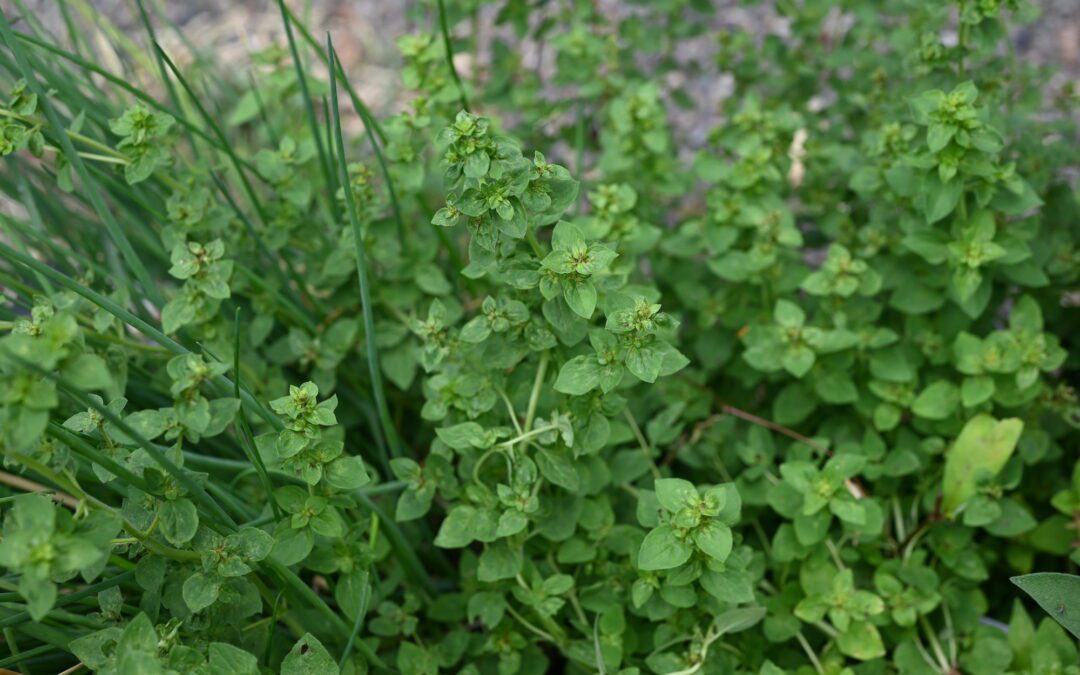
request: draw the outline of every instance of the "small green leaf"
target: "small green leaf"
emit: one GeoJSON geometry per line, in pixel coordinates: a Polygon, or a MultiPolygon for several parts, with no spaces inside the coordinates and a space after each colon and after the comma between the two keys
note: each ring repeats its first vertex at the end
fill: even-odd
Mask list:
{"type": "Polygon", "coordinates": [[[325,466],[323,477],[331,486],[340,490],[353,490],[368,484],[371,479],[364,466],[363,460],[359,457],[340,457],[325,466]]]}
{"type": "Polygon", "coordinates": [[[673,512],[693,506],[698,501],[698,492],[694,485],[688,481],[676,478],[662,478],[655,481],[654,488],[657,500],[668,511],[673,512]]]}
{"type": "Polygon", "coordinates": [[[535,457],[537,465],[546,480],[571,492],[575,492],[579,489],[580,479],[573,462],[565,453],[545,448],[541,448],[535,457]]]}
{"type": "Polygon", "coordinates": [[[677,537],[674,530],[668,525],[661,525],[648,533],[641,545],[638,557],[638,567],[643,570],[661,570],[675,568],[689,560],[693,550],[689,543],[677,537]]]}
{"type": "Polygon", "coordinates": [[[455,450],[464,450],[471,447],[480,448],[490,447],[490,441],[479,424],[474,422],[466,422],[457,425],[436,429],[436,433],[442,441],[455,450]]]}
{"type": "Polygon", "coordinates": [[[601,368],[595,356],[589,355],[579,355],[566,362],[560,370],[554,386],[555,390],[561,393],[578,396],[586,394],[600,384],[601,376],[601,368]]]}
{"type": "Polygon", "coordinates": [[[885,655],[885,648],[880,634],[876,626],[870,623],[860,621],[851,623],[847,630],[840,634],[837,638],[837,646],[843,654],[864,661],[881,657],[885,655]]]}
{"type": "Polygon", "coordinates": [[[340,671],[334,659],[318,639],[309,633],[298,640],[282,662],[280,671],[281,675],[338,675],[340,671]]]}
{"type": "Polygon", "coordinates": [[[926,419],[940,420],[946,418],[956,410],[960,400],[960,393],[955,384],[946,380],[939,380],[922,391],[912,404],[912,411],[917,415],[926,419]]]}
{"type": "Polygon", "coordinates": [[[695,543],[699,549],[717,561],[723,562],[731,552],[733,543],[733,536],[730,528],[717,521],[708,521],[694,530],[693,537],[695,543]]]}
{"type": "Polygon", "coordinates": [[[158,510],[158,517],[159,525],[162,535],[171,543],[178,546],[190,541],[195,535],[198,528],[199,520],[197,511],[195,506],[190,500],[184,498],[163,502],[158,510]]]}
{"type": "Polygon", "coordinates": [[[210,606],[218,599],[221,588],[221,583],[219,579],[207,575],[197,571],[185,580],[182,589],[183,599],[192,612],[198,612],[210,606]]]}

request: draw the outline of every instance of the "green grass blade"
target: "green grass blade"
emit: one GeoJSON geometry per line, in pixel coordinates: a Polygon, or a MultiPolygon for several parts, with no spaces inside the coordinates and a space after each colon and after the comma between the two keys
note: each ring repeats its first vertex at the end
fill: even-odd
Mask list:
{"type": "MultiPolygon", "coordinates": [[[[332,118],[329,107],[329,102],[326,96],[322,96],[321,101],[324,122],[326,127],[322,130],[325,134],[326,147],[330,149],[334,147],[332,123],[332,118]]],[[[339,220],[336,195],[339,187],[336,168],[334,168],[328,176],[327,193],[334,204],[334,208],[335,220],[339,220]]]]}
{"type": "MultiPolygon", "coordinates": [[[[354,237],[358,279],[366,341],[366,356],[368,363],[373,393],[383,433],[394,458],[402,456],[401,443],[391,418],[387,404],[378,357],[372,303],[368,281],[362,234],[355,203],[351,190],[346,187],[344,191],[347,210],[354,237]]],[[[336,57],[333,51],[332,42],[328,33],[327,40],[327,55],[331,73],[331,105],[337,149],[337,161],[342,184],[348,186],[348,172],[341,126],[337,92],[337,75],[334,65],[336,57]]]]}
{"type": "MultiPolygon", "coordinates": [[[[242,448],[257,471],[275,515],[280,517],[282,512],[274,494],[274,487],[266,467],[257,448],[244,410],[242,405],[239,410],[239,429],[242,448]]],[[[233,365],[234,381],[234,396],[239,399],[241,378],[240,369],[241,324],[240,320],[241,308],[236,308],[234,324],[234,361],[233,365]]]]}
{"type": "Polygon", "coordinates": [[[221,128],[200,101],[198,96],[191,87],[174,63],[159,44],[154,43],[155,50],[160,56],[186,93],[205,123],[219,142],[221,148],[229,159],[253,208],[263,223],[268,221],[267,215],[239,159],[221,128]]]}
{"type": "Polygon", "coordinates": [[[280,135],[272,123],[267,112],[256,80],[253,74],[249,70],[248,75],[248,80],[264,127],[269,136],[272,146],[277,147],[280,143],[280,135]]]}
{"type": "MultiPolygon", "coordinates": [[[[175,354],[187,354],[193,352],[164,334],[156,328],[108,298],[78,283],[66,276],[30,257],[21,254],[0,241],[0,256],[39,272],[61,286],[87,299],[175,354]]],[[[280,430],[283,426],[280,420],[260,403],[246,388],[242,388],[242,400],[274,428],[280,430]]],[[[232,390],[233,384],[229,378],[222,376],[216,381],[220,385],[218,389],[232,390]]]]}
{"type": "MultiPolygon", "coordinates": [[[[382,143],[386,142],[385,134],[381,127],[371,114],[369,109],[365,105],[349,82],[339,62],[336,67],[341,76],[340,82],[348,94],[352,103],[360,115],[365,119],[365,124],[370,117],[374,126],[374,131],[382,143]]],[[[293,12],[286,7],[293,24],[304,39],[319,56],[324,65],[330,65],[326,54],[322,52],[322,47],[307,28],[301,19],[293,12]]]]}
{"type": "MultiPolygon", "coordinates": [[[[159,53],[155,50],[155,62],[161,79],[165,86],[172,105],[178,110],[183,109],[179,98],[172,80],[169,76],[164,63],[159,53]]],[[[145,7],[143,0],[136,0],[141,21],[152,44],[157,44],[157,35],[145,7]]],[[[199,149],[192,139],[190,129],[185,127],[191,149],[197,160],[200,156],[199,149]]]]}
{"type": "Polygon", "coordinates": [[[110,210],[106,206],[98,191],[96,183],[75,149],[70,138],[48,96],[41,86],[30,67],[25,53],[17,40],[6,17],[0,12],[0,33],[19,66],[31,89],[37,96],[49,122],[59,139],[65,155],[78,175],[96,212],[109,232],[110,236],[123,255],[126,263],[134,273],[147,298],[157,306],[161,308],[164,304],[163,296],[110,210]]]}
{"type": "MultiPolygon", "coordinates": [[[[149,107],[172,116],[184,127],[219,151],[225,152],[226,148],[221,145],[220,140],[205,131],[186,118],[183,112],[163,105],[150,95],[134,86],[122,78],[72,53],[22,33],[16,33],[17,38],[34,46],[71,62],[83,69],[98,75],[110,83],[122,89],[149,107]]],[[[243,166],[249,170],[254,170],[250,162],[242,158],[237,158],[243,166]]]]}
{"type": "MultiPolygon", "coordinates": [[[[56,649],[56,645],[50,644],[41,645],[17,653],[14,644],[8,645],[11,649],[12,655],[6,658],[0,660],[0,667],[5,669],[36,657],[51,653],[56,649]]],[[[12,636],[11,640],[15,639],[12,636]]]]}
{"type": "MultiPolygon", "coordinates": [[[[377,160],[386,185],[397,230],[398,239],[403,251],[408,252],[408,240],[394,183],[375,133],[377,126],[367,107],[360,103],[358,106],[359,97],[355,95],[353,103],[364,123],[365,131],[377,160]]],[[[334,80],[339,75],[344,80],[345,74],[339,63],[335,59],[336,70],[334,74],[334,80]]]]}
{"type": "Polygon", "coordinates": [[[459,101],[463,110],[469,111],[470,109],[464,85],[457,71],[453,61],[454,57],[454,53],[449,30],[447,17],[444,0],[437,0],[440,27],[444,43],[447,66],[459,92],[459,101]]]}
{"type": "MultiPolygon", "coordinates": [[[[41,216],[29,185],[25,178],[25,174],[19,173],[19,192],[22,198],[22,204],[26,209],[32,223],[37,227],[44,231],[45,229],[41,220],[41,216]]],[[[39,273],[35,272],[35,277],[43,289],[51,296],[55,291],[48,279],[39,273]]],[[[24,254],[28,254],[21,237],[16,237],[21,249],[24,254]]]]}
{"type": "Polygon", "coordinates": [[[366,570],[363,574],[363,587],[360,606],[347,642],[338,663],[339,670],[344,669],[352,652],[354,644],[362,628],[367,609],[370,592],[370,587],[369,574],[366,570]]]}
{"type": "MultiPolygon", "coordinates": [[[[310,130],[315,143],[321,169],[327,186],[331,187],[334,182],[332,178],[333,171],[324,146],[320,126],[317,120],[307,82],[307,78],[293,34],[289,13],[285,10],[284,0],[277,0],[299,85],[310,130]]],[[[339,218],[337,203],[332,188],[330,194],[330,208],[336,222],[339,218]]]]}

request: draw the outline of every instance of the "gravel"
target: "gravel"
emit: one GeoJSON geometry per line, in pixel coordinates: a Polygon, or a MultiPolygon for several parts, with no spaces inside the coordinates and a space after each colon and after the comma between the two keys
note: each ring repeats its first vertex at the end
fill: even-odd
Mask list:
{"type": "MultiPolygon", "coordinates": [[[[316,37],[332,31],[343,64],[368,105],[381,114],[401,107],[410,95],[400,87],[395,40],[403,34],[433,26],[431,13],[423,8],[435,3],[402,2],[395,0],[320,0],[304,3],[293,0],[289,5],[299,8],[316,37]]],[[[244,64],[249,53],[285,41],[275,0],[243,0],[225,3],[215,0],[186,0],[163,3],[170,18],[183,28],[189,42],[215,53],[219,63],[244,64]]],[[[1057,68],[1049,83],[1051,92],[1071,82],[1080,87],[1080,0],[1035,0],[1041,14],[1034,23],[1014,29],[1012,37],[1019,58],[1030,63],[1057,68]]],[[[673,73],[669,84],[683,84],[699,105],[695,111],[672,110],[672,123],[684,148],[700,147],[714,122],[718,103],[730,93],[730,82],[712,66],[715,40],[711,32],[678,44],[675,55],[680,62],[706,64],[701,74],[689,76],[673,73]]],[[[735,26],[761,34],[786,35],[786,24],[767,1],[749,7],[732,0],[713,0],[717,10],[705,19],[714,31],[735,26]]],[[[89,0],[98,16],[107,18],[126,35],[143,44],[145,40],[134,0],[89,0]]],[[[40,21],[60,35],[65,34],[57,0],[24,0],[40,21]]],[[[550,72],[553,67],[553,52],[530,40],[517,44],[524,64],[550,72]]],[[[594,0],[599,10],[616,21],[642,11],[642,6],[618,0],[594,0]]],[[[186,50],[182,41],[159,22],[159,40],[183,64],[186,50]]],[[[481,35],[510,34],[494,26],[495,5],[484,6],[480,20],[481,35]]],[[[72,11],[77,26],[92,32],[96,18],[72,11]]],[[[459,68],[466,73],[474,66],[469,55],[461,54],[459,68]]],[[[490,50],[483,45],[479,54],[481,66],[490,61],[490,50]]],[[[143,85],[155,87],[151,72],[143,85]]]]}

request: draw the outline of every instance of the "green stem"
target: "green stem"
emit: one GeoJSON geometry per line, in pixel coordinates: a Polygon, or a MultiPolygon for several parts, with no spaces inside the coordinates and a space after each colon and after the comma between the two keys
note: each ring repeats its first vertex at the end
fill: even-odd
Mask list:
{"type": "Polygon", "coordinates": [[[158,307],[164,306],[164,297],[113,214],[106,205],[97,184],[75,149],[70,135],[61,123],[60,118],[51,101],[48,92],[44,90],[31,66],[6,17],[0,14],[0,33],[12,54],[30,89],[36,94],[50,125],[55,129],[64,153],[81,182],[88,198],[129,268],[133,271],[148,300],[158,307]]]}
{"type": "Polygon", "coordinates": [[[935,631],[927,619],[925,615],[920,614],[919,619],[920,625],[923,629],[934,653],[934,655],[944,672],[950,672],[951,666],[938,639],[935,631]]]}
{"type": "Polygon", "coordinates": [[[0,668],[7,668],[35,657],[45,655],[53,652],[57,649],[54,645],[48,644],[41,645],[21,652],[19,651],[13,633],[5,637],[10,646],[11,655],[7,658],[0,660],[0,668]]]}
{"type": "Polygon", "coordinates": [[[529,400],[523,429],[526,433],[530,431],[534,422],[548,363],[550,358],[550,353],[546,350],[540,355],[529,400]]]}
{"type": "Polygon", "coordinates": [[[629,408],[625,407],[623,411],[624,417],[631,429],[633,434],[638,442],[640,447],[649,463],[651,473],[656,479],[661,478],[661,474],[652,456],[652,448],[640,428],[629,408]]]}
{"type": "Polygon", "coordinates": [[[520,442],[525,441],[553,430],[557,428],[555,425],[547,425],[546,426],[540,427],[531,431],[525,432],[516,437],[501,442],[495,447],[511,447],[520,442]]]}
{"type": "Polygon", "coordinates": [[[531,229],[526,232],[526,239],[534,253],[541,261],[546,255],[542,246],[536,236],[534,231],[531,229]]]}
{"type": "Polygon", "coordinates": [[[329,34],[327,38],[327,53],[331,74],[331,100],[340,179],[343,186],[349,219],[353,233],[362,314],[365,332],[366,356],[373,394],[382,431],[393,457],[403,457],[402,445],[392,420],[386,400],[378,354],[377,339],[362,236],[356,205],[349,185],[348,174],[338,101],[336,57],[329,34]]]}
{"type": "Polygon", "coordinates": [[[811,662],[819,675],[824,675],[825,671],[816,653],[800,630],[795,635],[797,640],[811,662]]]}
{"type": "Polygon", "coordinates": [[[470,108],[463,83],[458,73],[454,64],[454,53],[450,35],[444,0],[437,0],[440,26],[445,48],[445,54],[448,68],[457,87],[461,106],[464,111],[469,112],[470,108]]]}
{"type": "MultiPolygon", "coordinates": [[[[134,577],[134,571],[125,571],[108,579],[89,586],[81,590],[60,595],[54,604],[54,608],[60,608],[95,595],[101,591],[111,588],[125,582],[134,577]]],[[[22,623],[29,621],[30,616],[28,611],[21,611],[6,617],[0,621],[0,628],[18,625],[21,631],[23,628],[22,623]]]]}

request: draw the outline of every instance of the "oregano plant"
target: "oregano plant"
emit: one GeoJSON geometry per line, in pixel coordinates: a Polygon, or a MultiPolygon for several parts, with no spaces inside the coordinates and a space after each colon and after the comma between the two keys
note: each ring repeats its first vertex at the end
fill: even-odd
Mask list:
{"type": "Polygon", "coordinates": [[[755,31],[701,0],[617,3],[450,0],[404,3],[410,34],[397,36],[400,97],[380,100],[354,70],[357,34],[335,23],[329,35],[298,2],[275,1],[281,35],[239,61],[221,59],[151,2],[136,0],[123,23],[64,0],[65,31],[54,31],[20,1],[0,11],[0,649],[0,668],[29,673],[371,673],[832,674],[1077,673],[1080,400],[1076,392],[1080,251],[1076,93],[1016,53],[1017,34],[1039,11],[1032,0],[746,2],[755,31]]]}

